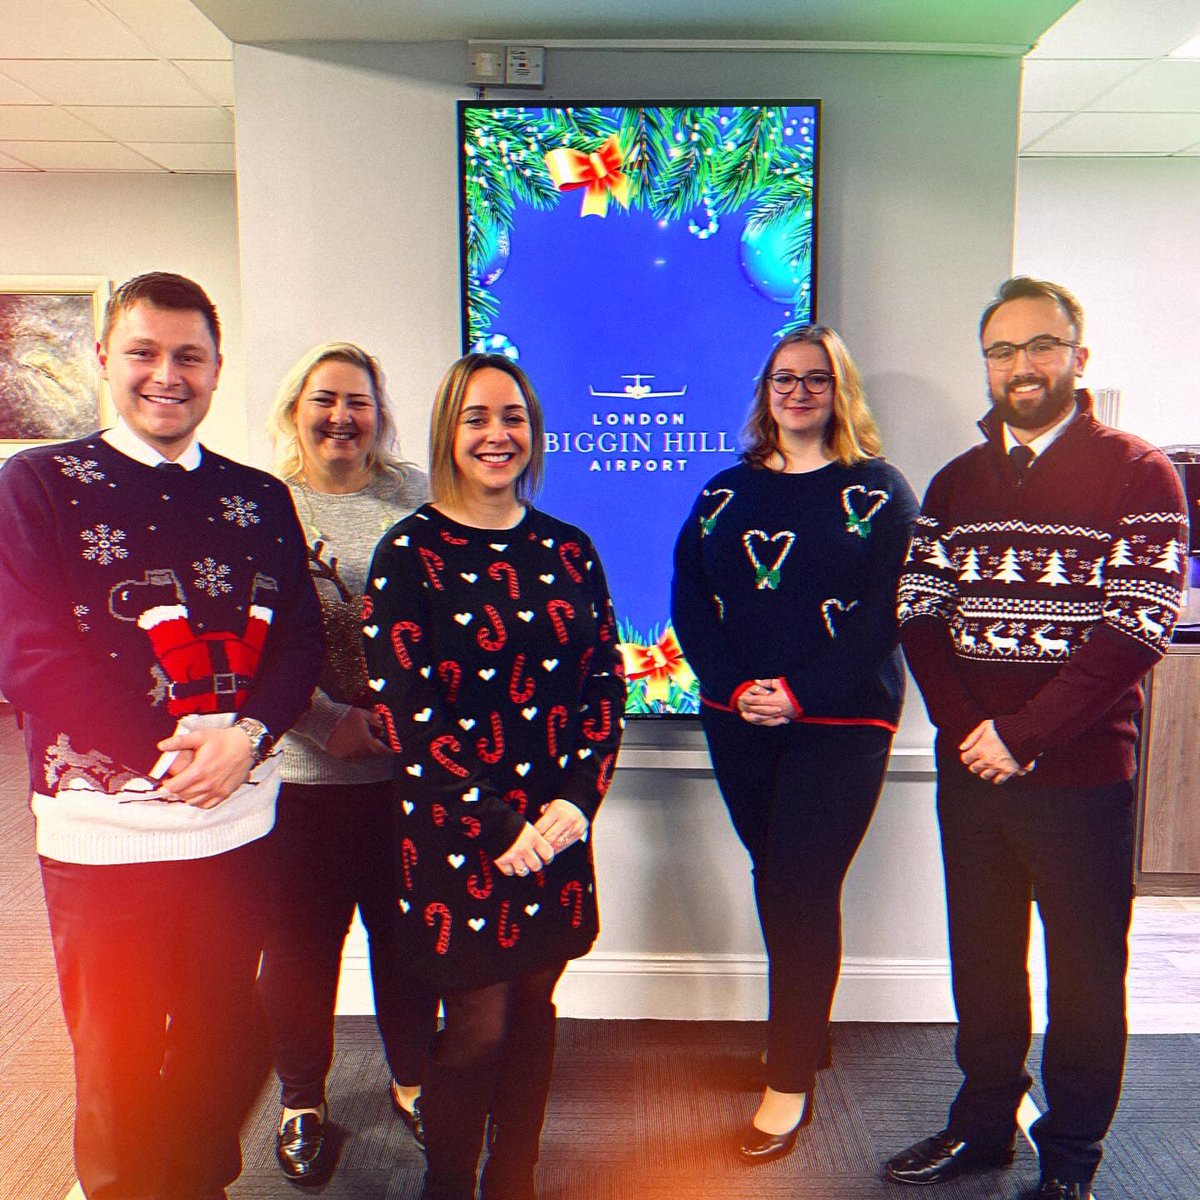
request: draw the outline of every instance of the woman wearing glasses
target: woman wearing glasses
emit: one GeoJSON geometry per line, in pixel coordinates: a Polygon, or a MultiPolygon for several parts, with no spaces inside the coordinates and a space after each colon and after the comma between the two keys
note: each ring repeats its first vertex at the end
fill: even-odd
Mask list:
{"type": "Polygon", "coordinates": [[[737,1148],[745,1162],[766,1162],[792,1150],[799,1129],[812,1120],[815,1072],[828,1062],[830,1010],[841,964],[841,886],[877,803],[905,684],[895,624],[895,588],[919,505],[903,476],[879,456],[881,440],[864,398],[860,377],[840,336],[825,326],[807,326],[780,340],[759,377],[740,463],[716,475],[703,489],[677,540],[672,602],[673,627],[701,685],[701,714],[716,777],[737,833],[751,856],[757,906],[770,966],[765,1096],[737,1148]]]}

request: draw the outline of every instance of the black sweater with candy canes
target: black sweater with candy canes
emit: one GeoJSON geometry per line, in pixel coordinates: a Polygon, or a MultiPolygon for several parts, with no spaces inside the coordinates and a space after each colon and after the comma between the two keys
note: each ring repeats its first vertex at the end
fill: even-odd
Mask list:
{"type": "Polygon", "coordinates": [[[904,680],[895,619],[896,585],[917,511],[916,498],[899,470],[877,457],[848,467],[834,462],[812,472],[788,474],[740,464],[716,475],[703,489],[677,538],[671,617],[682,648],[700,681],[703,704],[733,710],[740,695],[756,678],[782,678],[802,723],[875,724],[894,730],[902,705],[904,680]]]}
{"type": "Polygon", "coordinates": [[[399,905],[407,966],[437,986],[481,986],[587,953],[599,930],[590,840],[574,843],[542,871],[524,878],[501,875],[494,862],[555,797],[569,800],[592,820],[611,781],[622,730],[625,687],[611,604],[601,565],[586,534],[531,507],[512,530],[465,527],[427,505],[385,534],[375,554],[368,581],[364,636],[369,682],[397,759],[399,905]]]}

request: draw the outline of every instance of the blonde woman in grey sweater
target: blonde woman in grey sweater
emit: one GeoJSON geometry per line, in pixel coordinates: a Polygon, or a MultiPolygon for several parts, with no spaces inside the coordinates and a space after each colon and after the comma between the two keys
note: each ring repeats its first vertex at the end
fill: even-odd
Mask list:
{"type": "Polygon", "coordinates": [[[290,487],[305,535],[324,620],[327,657],[309,709],[283,740],[283,779],[271,841],[273,874],[260,988],[271,1032],[282,1110],[275,1152],[284,1175],[295,1182],[318,1183],[331,1172],[334,1154],[326,1126],[325,1082],[333,1054],[335,1000],[344,941],[357,905],[368,934],[376,1018],[392,1075],[391,1104],[420,1143],[424,1140],[418,1101],[423,1060],[436,1024],[438,998],[406,975],[396,953],[391,784],[394,760],[368,702],[360,644],[361,600],[372,553],[382,533],[429,498],[426,474],[395,456],[395,427],[378,361],[352,343],[329,343],[314,348],[297,362],[280,386],[269,423],[278,474],[290,487]]]}

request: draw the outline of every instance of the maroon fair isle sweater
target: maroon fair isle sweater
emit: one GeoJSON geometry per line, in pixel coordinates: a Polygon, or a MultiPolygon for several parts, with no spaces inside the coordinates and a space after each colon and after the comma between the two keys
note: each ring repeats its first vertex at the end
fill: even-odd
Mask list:
{"type": "Polygon", "coordinates": [[[1165,651],[1179,610],[1187,541],[1186,506],[1177,474],[1163,453],[1141,439],[1098,423],[1087,390],[1079,390],[1074,421],[1020,476],[1006,459],[1001,422],[991,412],[980,423],[987,440],[953,460],[932,479],[898,587],[901,642],[946,754],[951,754],[974,727],[989,717],[1018,763],[1037,762],[1031,782],[1053,786],[1084,786],[1130,779],[1135,771],[1136,717],[1142,705],[1141,679],[1165,651]]]}

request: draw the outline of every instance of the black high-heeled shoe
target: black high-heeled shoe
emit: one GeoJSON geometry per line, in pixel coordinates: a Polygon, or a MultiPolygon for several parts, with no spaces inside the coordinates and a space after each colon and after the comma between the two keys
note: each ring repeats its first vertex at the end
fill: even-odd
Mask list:
{"type": "Polygon", "coordinates": [[[738,1148],[739,1157],[746,1163],[759,1163],[771,1161],[788,1153],[795,1147],[799,1130],[811,1123],[814,1115],[814,1094],[810,1090],[806,1095],[801,1115],[795,1126],[785,1134],[777,1135],[764,1132],[752,1124],[745,1133],[738,1148]]]}

